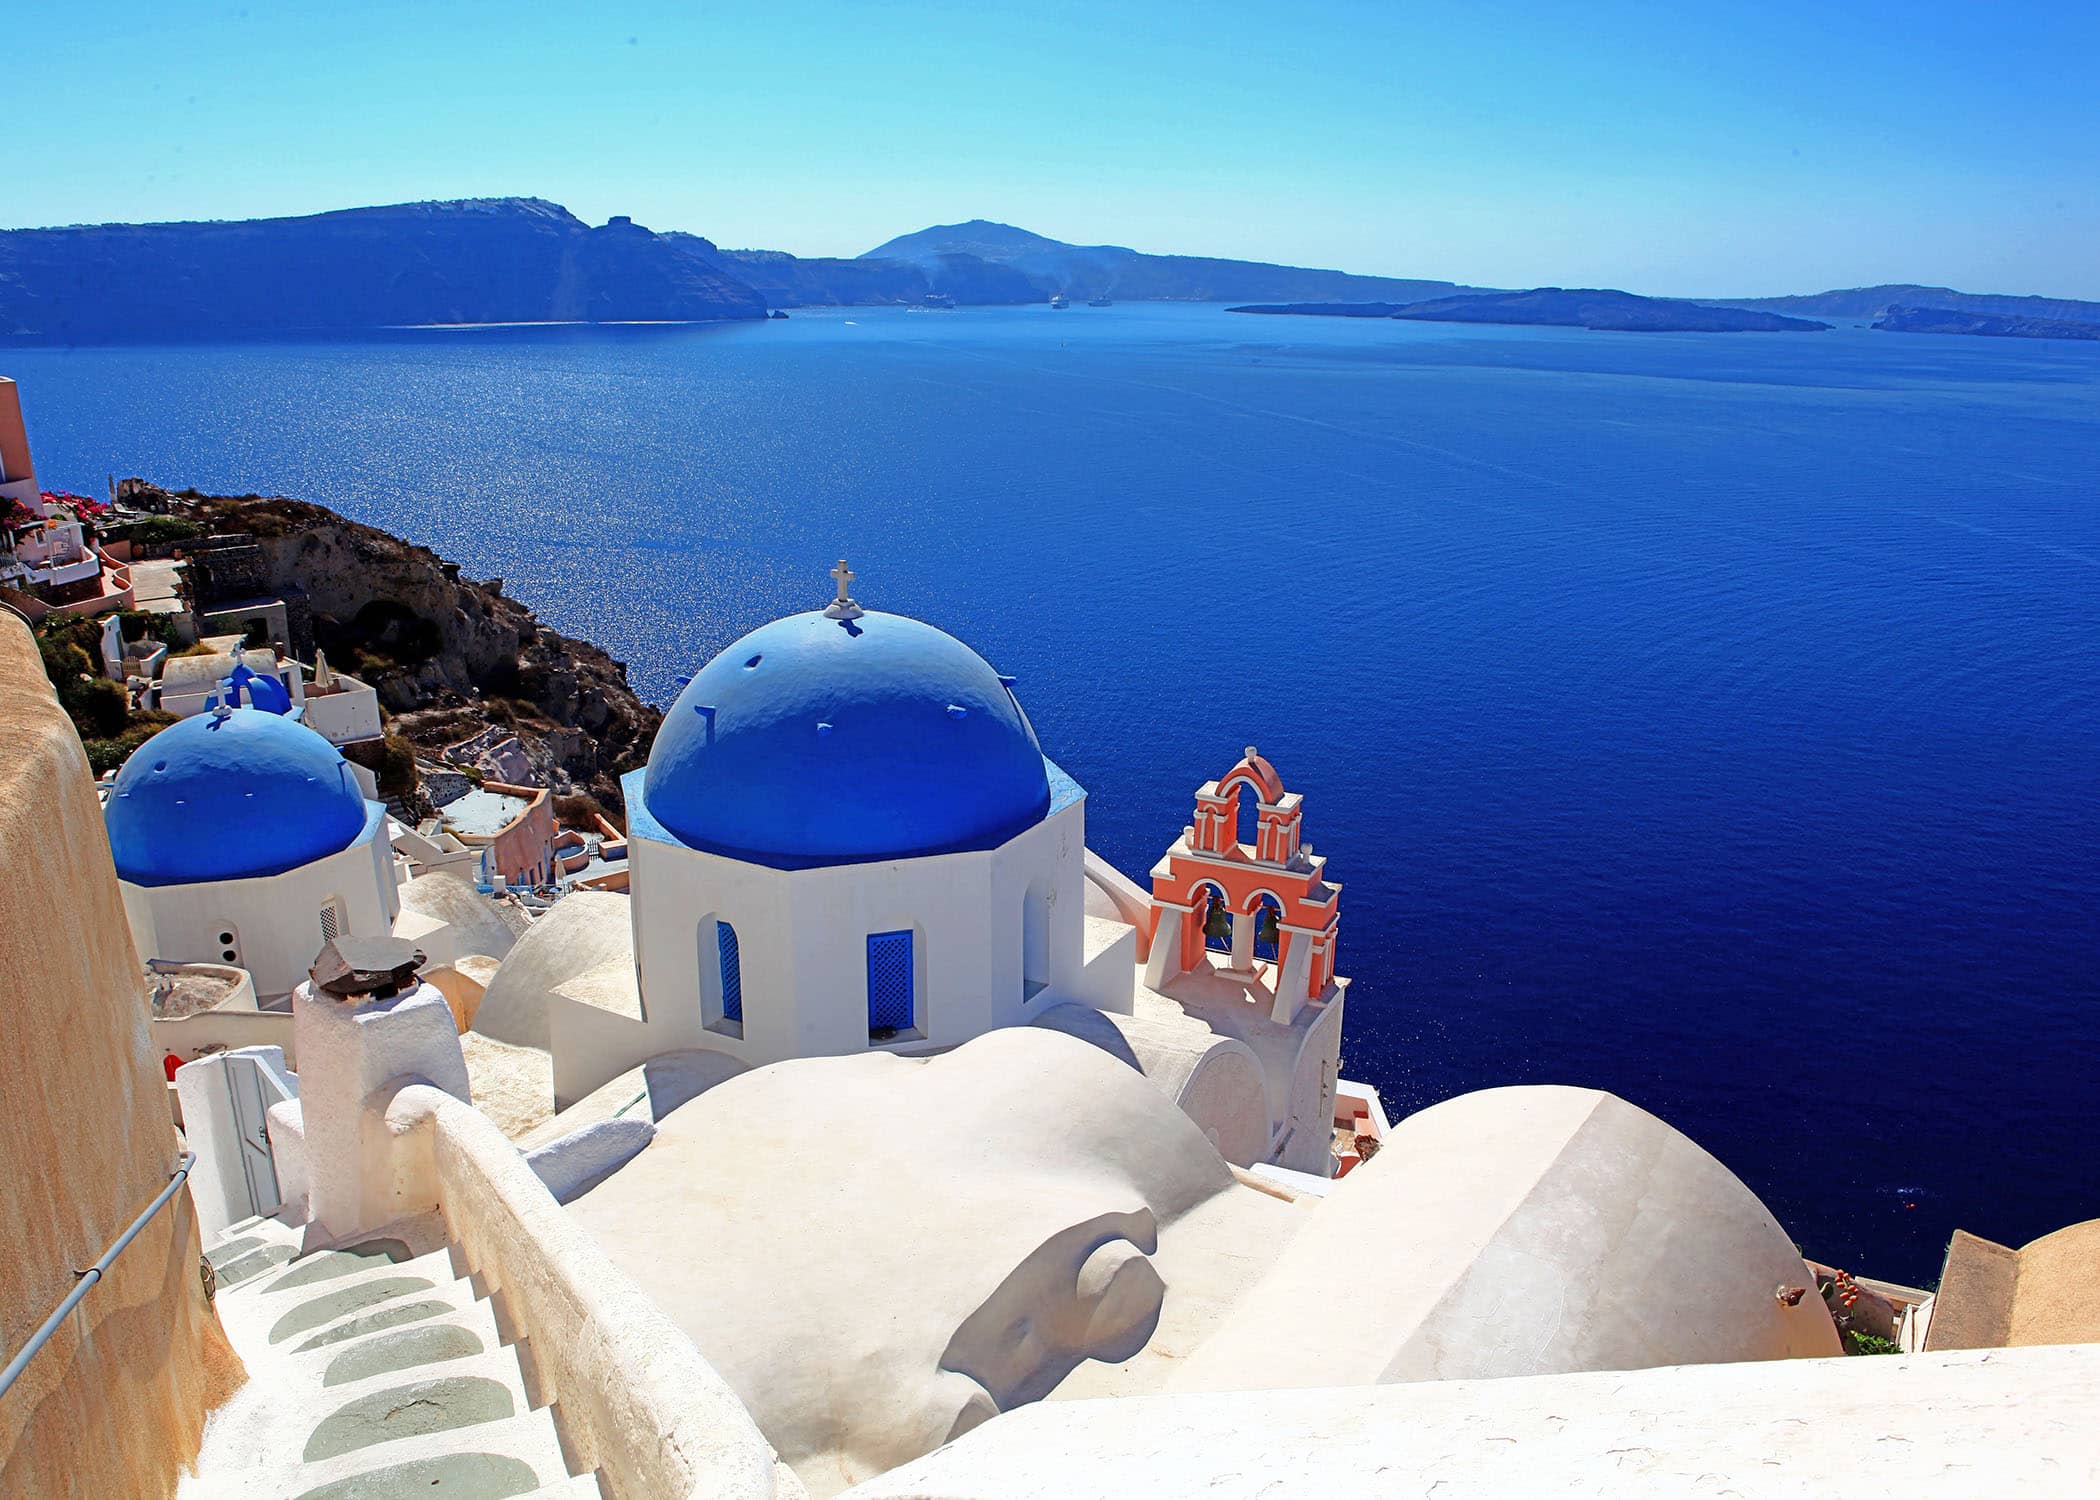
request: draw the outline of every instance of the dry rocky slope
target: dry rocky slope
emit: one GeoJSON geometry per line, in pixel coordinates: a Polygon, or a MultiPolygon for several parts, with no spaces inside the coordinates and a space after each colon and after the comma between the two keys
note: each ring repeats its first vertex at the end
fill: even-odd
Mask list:
{"type": "Polygon", "coordinates": [[[308,502],[281,498],[174,495],[139,487],[130,497],[200,522],[213,537],[241,534],[256,542],[261,586],[269,593],[303,595],[314,643],[335,665],[372,684],[390,718],[388,728],[428,754],[494,723],[513,727],[540,775],[557,792],[586,791],[617,816],[622,804],[616,776],[643,763],[662,715],[629,686],[626,666],[588,642],[565,636],[539,623],[528,606],[503,594],[501,580],[471,581],[432,551],[308,502]]]}

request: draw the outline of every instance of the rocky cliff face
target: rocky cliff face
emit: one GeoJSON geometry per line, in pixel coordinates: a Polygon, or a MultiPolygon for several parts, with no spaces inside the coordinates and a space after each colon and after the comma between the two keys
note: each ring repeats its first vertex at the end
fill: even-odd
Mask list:
{"type": "Polygon", "coordinates": [[[529,607],[503,594],[500,579],[475,583],[433,552],[313,504],[283,498],[179,496],[141,486],[129,496],[135,503],[158,504],[202,523],[213,535],[244,534],[254,539],[261,554],[262,583],[271,591],[304,593],[316,644],[335,665],[372,684],[393,721],[387,726],[429,752],[462,740],[491,723],[513,728],[542,779],[557,792],[586,791],[616,815],[622,806],[616,776],[644,762],[662,714],[636,697],[623,665],[590,643],[567,637],[540,624],[529,607]]]}
{"type": "Polygon", "coordinates": [[[1872,326],[1879,331],[1955,334],[2009,337],[2100,340],[2100,323],[2063,319],[1982,314],[1942,309],[1897,306],[1891,308],[1872,326]]]}
{"type": "Polygon", "coordinates": [[[1835,290],[1812,294],[1755,299],[1699,298],[1708,305],[1743,307],[1811,317],[1880,318],[1892,312],[1931,310],[2013,318],[2056,320],[2100,325],[2100,302],[2027,296],[1965,293],[1946,288],[1907,284],[1888,284],[1870,287],[1835,290]]]}
{"type": "Polygon", "coordinates": [[[939,292],[958,302],[981,305],[1030,303],[1046,299],[1052,287],[1018,270],[966,253],[931,256],[919,262],[896,259],[797,257],[786,252],[765,250],[722,250],[703,238],[674,232],[664,237],[684,245],[726,274],[749,284],[775,307],[902,304],[921,302],[929,292],[939,292]]]}
{"type": "MultiPolygon", "coordinates": [[[[1477,290],[1445,281],[1360,276],[1337,271],[1194,256],[1145,254],[1125,247],[1072,245],[1009,225],[975,219],[963,224],[936,226],[892,239],[868,252],[864,259],[926,265],[962,257],[1026,279],[1042,296],[1058,290],[1075,296],[1105,295],[1130,300],[1191,300],[1386,301],[1401,303],[1477,290]]],[[[958,300],[978,300],[954,291],[958,300]]]]}
{"type": "Polygon", "coordinates": [[[56,343],[126,338],[362,329],[394,325],[581,320],[713,320],[763,317],[764,296],[689,249],[621,218],[592,229],[556,205],[527,198],[394,205],[291,218],[220,223],[85,226],[0,232],[0,335],[56,343]]]}

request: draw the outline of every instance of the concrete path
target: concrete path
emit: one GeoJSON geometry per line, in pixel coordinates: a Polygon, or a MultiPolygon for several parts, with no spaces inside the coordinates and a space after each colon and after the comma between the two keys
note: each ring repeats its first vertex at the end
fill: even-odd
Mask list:
{"type": "Polygon", "coordinates": [[[179,580],[186,563],[171,559],[146,559],[129,564],[133,584],[134,604],[138,610],[162,613],[180,613],[183,608],[179,593],[179,580]]]}
{"type": "Polygon", "coordinates": [[[217,1312],[249,1374],[249,1383],[209,1421],[195,1474],[184,1478],[178,1500],[378,1500],[438,1494],[460,1500],[502,1500],[515,1496],[601,1497],[594,1475],[572,1475],[551,1406],[534,1407],[531,1350],[509,1327],[500,1306],[459,1273],[435,1216],[396,1225],[347,1245],[301,1253],[301,1230],[266,1218],[231,1226],[206,1253],[218,1274],[217,1312]]]}

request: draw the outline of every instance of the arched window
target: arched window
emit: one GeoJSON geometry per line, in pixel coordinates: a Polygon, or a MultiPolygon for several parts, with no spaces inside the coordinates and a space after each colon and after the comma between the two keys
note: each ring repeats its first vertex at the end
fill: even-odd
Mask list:
{"type": "Polygon", "coordinates": [[[1281,939],[1280,924],[1281,912],[1277,900],[1266,894],[1261,894],[1252,914],[1255,924],[1253,943],[1253,954],[1255,958],[1274,962],[1278,957],[1281,939]]]}
{"type": "Polygon", "coordinates": [[[319,908],[318,919],[322,944],[332,943],[344,934],[346,926],[343,902],[339,897],[331,897],[319,908]]]}
{"type": "Polygon", "coordinates": [[[1252,783],[1244,780],[1237,785],[1235,798],[1237,841],[1251,850],[1259,850],[1259,795],[1252,783]]]}
{"type": "Polygon", "coordinates": [[[1030,1001],[1047,988],[1050,982],[1050,891],[1046,882],[1038,881],[1030,886],[1024,898],[1022,918],[1022,951],[1023,1001],[1030,1001]]]}
{"type": "Polygon", "coordinates": [[[1205,947],[1209,950],[1230,953],[1232,949],[1233,916],[1223,892],[1217,885],[1206,882],[1197,888],[1201,904],[1198,917],[1204,936],[1205,947]]]}
{"type": "Polygon", "coordinates": [[[737,933],[729,922],[717,921],[715,925],[721,992],[721,1018],[740,1027],[743,1020],[740,955],[737,933]]]}
{"type": "Polygon", "coordinates": [[[914,935],[910,929],[870,934],[866,940],[867,1009],[868,1032],[870,1043],[887,1042],[917,1029],[914,935]]]}

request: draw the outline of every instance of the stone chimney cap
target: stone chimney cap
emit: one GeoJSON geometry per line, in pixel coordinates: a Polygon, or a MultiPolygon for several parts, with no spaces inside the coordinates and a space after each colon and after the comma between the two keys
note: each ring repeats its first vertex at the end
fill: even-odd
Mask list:
{"type": "Polygon", "coordinates": [[[414,986],[416,970],[428,960],[425,953],[407,940],[388,937],[365,937],[343,936],[324,945],[309,973],[316,989],[338,997],[389,995],[414,986]]]}

